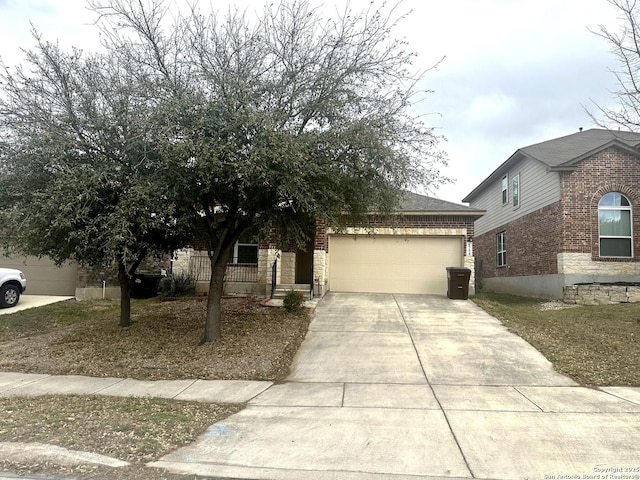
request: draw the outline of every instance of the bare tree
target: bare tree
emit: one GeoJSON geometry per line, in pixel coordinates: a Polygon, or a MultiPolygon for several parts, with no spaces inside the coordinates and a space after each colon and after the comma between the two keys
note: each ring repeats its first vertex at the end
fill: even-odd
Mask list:
{"type": "Polygon", "coordinates": [[[617,29],[613,30],[606,26],[601,25],[594,33],[606,40],[618,62],[618,67],[612,71],[617,80],[618,89],[613,93],[617,99],[617,106],[612,108],[596,105],[597,110],[601,116],[589,113],[596,123],[604,127],[618,126],[631,131],[637,131],[640,127],[640,6],[636,0],[606,0],[618,10],[621,26],[617,29]]]}

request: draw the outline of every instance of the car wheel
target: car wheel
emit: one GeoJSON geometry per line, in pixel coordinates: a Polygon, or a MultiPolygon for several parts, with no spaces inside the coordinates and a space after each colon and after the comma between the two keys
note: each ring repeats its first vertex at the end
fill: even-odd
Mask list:
{"type": "Polygon", "coordinates": [[[3,308],[13,307],[17,304],[20,297],[20,292],[18,288],[14,285],[9,284],[4,286],[0,289],[0,307],[3,308]]]}

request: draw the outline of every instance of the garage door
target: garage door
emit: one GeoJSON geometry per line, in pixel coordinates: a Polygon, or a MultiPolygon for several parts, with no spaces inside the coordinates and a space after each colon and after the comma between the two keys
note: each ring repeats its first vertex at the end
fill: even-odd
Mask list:
{"type": "Polygon", "coordinates": [[[446,266],[463,266],[463,250],[462,237],[445,237],[342,235],[332,235],[329,239],[329,287],[331,291],[354,292],[447,294],[447,277],[446,266]]]}
{"type": "Polygon", "coordinates": [[[74,296],[75,292],[77,277],[77,266],[74,264],[66,264],[61,267],[57,267],[49,258],[25,257],[15,258],[0,256],[0,266],[10,268],[16,268],[23,271],[27,279],[27,294],[46,295],[57,295],[74,296]]]}

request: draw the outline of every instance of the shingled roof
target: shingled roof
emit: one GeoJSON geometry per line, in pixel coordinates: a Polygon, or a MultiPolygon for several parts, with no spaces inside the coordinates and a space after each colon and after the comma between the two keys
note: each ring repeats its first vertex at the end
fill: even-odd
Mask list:
{"type": "Polygon", "coordinates": [[[640,133],[624,131],[617,131],[602,129],[590,129],[525,147],[519,149],[501,165],[488,177],[461,201],[469,202],[497,178],[502,176],[514,163],[526,158],[539,161],[546,165],[551,170],[573,170],[578,162],[604,149],[615,146],[639,155],[640,133]]]}
{"type": "Polygon", "coordinates": [[[482,210],[474,209],[467,206],[446,201],[407,191],[404,191],[400,204],[400,212],[406,214],[430,214],[441,215],[445,214],[452,215],[461,215],[480,216],[486,213],[482,210]]]}

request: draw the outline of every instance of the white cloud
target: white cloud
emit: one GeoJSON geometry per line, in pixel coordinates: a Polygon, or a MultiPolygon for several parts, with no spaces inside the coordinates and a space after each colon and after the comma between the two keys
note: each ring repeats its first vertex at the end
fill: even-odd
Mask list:
{"type": "MultiPolygon", "coordinates": [[[[587,29],[597,30],[599,23],[615,29],[618,21],[615,9],[605,0],[403,0],[395,12],[411,12],[400,24],[396,33],[407,38],[411,49],[417,51],[416,70],[426,70],[446,55],[445,60],[438,68],[426,74],[419,88],[436,90],[415,107],[415,113],[425,115],[426,122],[437,127],[450,140],[442,146],[449,152],[450,166],[444,173],[459,179],[457,185],[443,187],[437,193],[438,197],[458,202],[518,148],[593,126],[583,107],[592,99],[603,105],[611,105],[613,99],[609,91],[615,89],[614,77],[607,71],[616,65],[606,43],[587,29]]],[[[30,19],[48,41],[59,40],[64,48],[75,46],[90,50],[98,46],[97,29],[91,24],[95,17],[81,0],[0,0],[0,54],[7,63],[14,63],[22,57],[17,47],[33,45],[29,32],[30,19]]],[[[234,4],[250,13],[261,10],[263,2],[256,0],[236,0],[234,4]]],[[[329,14],[344,8],[344,2],[324,0],[323,6],[329,14]]],[[[359,11],[370,6],[370,0],[351,0],[351,7],[359,11]]],[[[218,0],[212,4],[217,11],[225,12],[231,2],[218,0]]],[[[187,1],[176,2],[186,8],[187,1]]],[[[323,0],[311,0],[319,6],[323,0]]]]}

